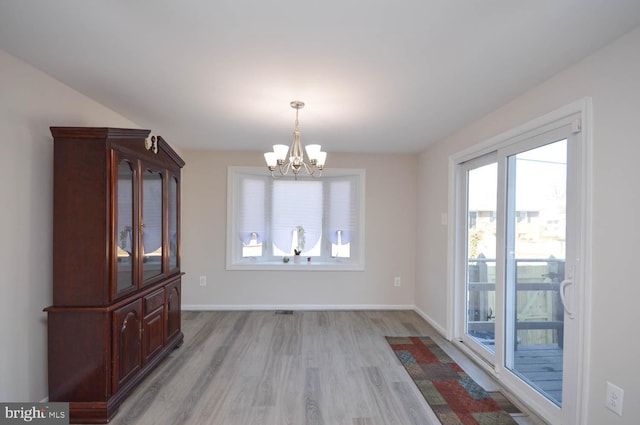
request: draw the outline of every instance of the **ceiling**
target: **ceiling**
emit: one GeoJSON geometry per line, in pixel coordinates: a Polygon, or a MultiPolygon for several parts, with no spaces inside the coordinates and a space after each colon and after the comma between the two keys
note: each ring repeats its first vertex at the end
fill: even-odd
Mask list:
{"type": "Polygon", "coordinates": [[[173,143],[186,149],[267,151],[275,143],[290,144],[295,112],[288,104],[293,99],[307,103],[299,115],[303,144],[320,143],[327,152],[415,153],[494,109],[639,25],[640,0],[297,0],[109,0],[96,1],[76,0],[0,0],[0,48],[173,143]]]}

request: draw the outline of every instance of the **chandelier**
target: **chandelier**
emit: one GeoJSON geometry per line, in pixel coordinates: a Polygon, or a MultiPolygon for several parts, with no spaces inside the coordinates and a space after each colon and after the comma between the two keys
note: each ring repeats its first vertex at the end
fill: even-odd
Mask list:
{"type": "Polygon", "coordinates": [[[292,171],[296,180],[300,171],[304,169],[307,174],[313,177],[317,177],[321,176],[324,166],[326,158],[326,152],[321,151],[321,146],[317,144],[311,144],[306,146],[306,154],[307,160],[305,160],[305,156],[300,139],[298,112],[306,105],[300,101],[291,101],[290,106],[296,110],[295,128],[293,134],[293,142],[290,146],[279,144],[273,146],[273,152],[268,152],[264,154],[265,160],[273,178],[280,178],[292,171]]]}

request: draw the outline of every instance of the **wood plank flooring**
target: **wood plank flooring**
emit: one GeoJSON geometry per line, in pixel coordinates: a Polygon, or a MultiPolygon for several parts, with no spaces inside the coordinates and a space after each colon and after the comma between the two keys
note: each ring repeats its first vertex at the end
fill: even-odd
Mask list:
{"type": "Polygon", "coordinates": [[[563,349],[554,344],[546,345],[521,345],[515,352],[514,360],[516,373],[555,400],[561,402],[562,398],[563,370],[563,349]]]}
{"type": "MultiPolygon", "coordinates": [[[[226,311],[222,312],[183,312],[182,320],[185,343],[171,354],[136,390],[123,404],[111,423],[121,425],[176,425],[180,424],[269,425],[439,425],[438,421],[406,372],[386,343],[384,336],[430,335],[479,383],[489,390],[499,389],[495,382],[434,331],[425,321],[412,311],[296,311],[291,315],[276,314],[272,311],[226,311]]],[[[539,419],[530,415],[516,418],[519,424],[543,424],[539,419]]]]}

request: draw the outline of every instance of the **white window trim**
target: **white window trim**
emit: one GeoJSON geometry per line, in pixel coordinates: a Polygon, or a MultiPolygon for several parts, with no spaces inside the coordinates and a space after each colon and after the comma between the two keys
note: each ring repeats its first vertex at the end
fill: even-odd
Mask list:
{"type": "Polygon", "coordinates": [[[239,262],[234,260],[232,253],[239,249],[241,241],[235,235],[235,230],[237,226],[237,218],[236,207],[238,203],[237,192],[234,188],[234,177],[239,174],[246,174],[265,175],[264,167],[229,166],[227,176],[227,223],[226,246],[226,270],[246,270],[299,271],[307,270],[312,271],[364,271],[365,265],[365,194],[366,174],[364,169],[336,168],[323,170],[323,176],[332,177],[349,175],[359,177],[358,201],[360,206],[359,211],[358,223],[359,229],[357,238],[358,250],[358,255],[347,262],[343,259],[337,258],[329,261],[314,259],[308,263],[305,258],[299,264],[295,264],[292,259],[287,263],[280,261],[274,261],[255,263],[248,261],[239,262]]]}

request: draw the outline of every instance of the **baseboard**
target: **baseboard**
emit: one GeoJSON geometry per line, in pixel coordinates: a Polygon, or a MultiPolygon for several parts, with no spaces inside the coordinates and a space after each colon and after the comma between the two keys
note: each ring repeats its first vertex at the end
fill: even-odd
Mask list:
{"type": "Polygon", "coordinates": [[[271,305],[266,305],[262,304],[258,305],[202,305],[182,304],[182,311],[214,311],[263,310],[415,310],[415,305],[364,305],[360,304],[356,305],[323,305],[301,304],[271,305]]]}
{"type": "Polygon", "coordinates": [[[427,314],[416,306],[415,307],[414,305],[413,310],[419,315],[430,325],[444,338],[447,339],[447,332],[445,328],[444,328],[437,322],[427,314]]]}

